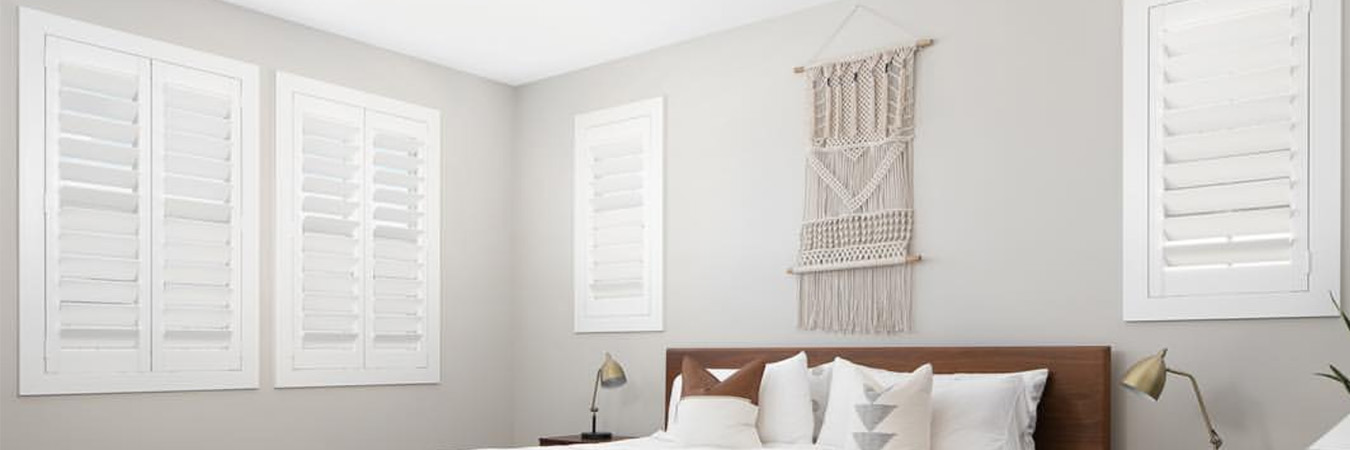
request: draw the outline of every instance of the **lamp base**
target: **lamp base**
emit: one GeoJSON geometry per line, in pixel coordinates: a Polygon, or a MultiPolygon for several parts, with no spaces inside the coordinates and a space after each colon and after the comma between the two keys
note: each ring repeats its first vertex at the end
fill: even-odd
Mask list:
{"type": "Polygon", "coordinates": [[[597,441],[604,440],[611,440],[614,435],[610,432],[584,432],[579,435],[584,440],[593,440],[597,441]]]}

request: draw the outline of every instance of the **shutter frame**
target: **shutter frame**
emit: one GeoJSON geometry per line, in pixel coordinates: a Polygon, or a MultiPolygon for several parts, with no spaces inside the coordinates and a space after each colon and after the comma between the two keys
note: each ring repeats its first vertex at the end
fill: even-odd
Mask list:
{"type": "Polygon", "coordinates": [[[664,328],[663,283],[663,225],[664,99],[660,97],[578,115],[574,125],[574,181],[573,234],[574,333],[659,331],[664,328]],[[597,223],[605,221],[605,217],[626,213],[625,224],[640,219],[641,229],[597,231],[597,223]],[[640,258],[638,264],[616,258],[615,254],[630,254],[635,251],[640,258]],[[609,279],[607,293],[594,288],[609,279]]]}
{"type": "MultiPolygon", "coordinates": [[[[19,94],[20,98],[19,151],[20,213],[19,394],[30,395],[240,389],[257,388],[257,186],[257,122],[258,68],[253,65],[26,8],[19,8],[19,94]],[[58,210],[48,197],[46,163],[56,163],[55,152],[64,146],[87,158],[113,148],[61,142],[49,147],[44,120],[48,110],[46,86],[48,39],[64,40],[145,61],[139,99],[142,105],[141,154],[151,153],[159,138],[153,134],[152,104],[157,97],[149,82],[153,63],[166,62],[207,71],[237,80],[242,123],[239,135],[242,208],[240,221],[243,237],[239,251],[243,269],[239,275],[240,291],[238,365],[230,370],[176,371],[154,370],[155,322],[151,317],[156,300],[153,295],[141,295],[144,321],[140,324],[146,356],[133,372],[95,365],[87,373],[65,373],[46,369],[47,345],[46,324],[50,276],[58,276],[47,268],[46,228],[58,210]]],[[[151,290],[153,259],[161,250],[152,244],[162,230],[153,223],[154,201],[145,201],[143,218],[152,222],[138,229],[145,235],[140,256],[150,263],[142,278],[145,292],[151,290]]],[[[120,114],[115,105],[97,96],[73,97],[101,113],[120,114]]],[[[155,167],[148,157],[136,159],[143,180],[150,180],[155,167]]],[[[82,175],[112,180],[113,172],[86,169],[82,175]]],[[[146,197],[152,197],[155,182],[137,184],[146,197]]],[[[109,161],[118,164],[130,163],[129,155],[111,154],[109,161]]],[[[85,290],[84,295],[108,295],[114,291],[85,290]]],[[[83,218],[89,224],[97,224],[109,216],[83,218]]],[[[100,251],[120,251],[117,246],[102,246],[100,251]]]]}
{"type": "MultiPolygon", "coordinates": [[[[440,111],[284,72],[277,74],[277,171],[278,201],[276,304],[276,382],[278,387],[339,386],[440,383],[441,288],[440,281],[440,153],[440,111]],[[301,149],[298,139],[299,119],[305,106],[296,100],[304,97],[337,103],[361,111],[360,126],[362,137],[355,143],[360,164],[357,214],[361,219],[356,229],[362,262],[358,337],[356,341],[361,361],[341,367],[309,367],[296,363],[303,354],[297,322],[303,317],[297,287],[301,268],[297,258],[299,193],[297,166],[301,149]],[[374,170],[373,130],[380,130],[381,116],[418,124],[425,153],[419,166],[425,170],[422,220],[425,227],[418,251],[423,255],[424,303],[420,312],[423,330],[415,355],[377,348],[375,344],[375,301],[371,300],[376,279],[377,249],[371,244],[374,234],[373,186],[379,185],[374,170]]],[[[396,160],[392,164],[405,164],[407,160],[396,160]]],[[[381,196],[381,202],[393,198],[381,196]]],[[[382,157],[381,165],[389,162],[382,157]]]]}
{"type": "MultiPolygon", "coordinates": [[[[1263,3],[1278,14],[1280,0],[1219,4],[1202,0],[1127,0],[1124,5],[1124,57],[1123,254],[1124,316],[1127,321],[1326,316],[1336,314],[1326,296],[1339,293],[1340,239],[1340,206],[1341,3],[1327,0],[1292,0],[1292,8],[1305,8],[1292,22],[1296,31],[1302,22],[1307,35],[1291,39],[1291,54],[1306,52],[1306,63],[1295,62],[1294,76],[1307,76],[1307,90],[1296,98],[1290,110],[1307,112],[1306,121],[1294,133],[1308,132],[1302,151],[1294,141],[1292,221],[1293,244],[1288,265],[1282,268],[1235,265],[1227,279],[1197,272],[1177,276],[1177,271],[1154,270],[1168,257],[1162,246],[1163,210],[1151,193],[1163,192],[1162,157],[1157,136],[1150,131],[1161,125],[1155,112],[1160,95],[1149,86],[1159,75],[1150,71],[1161,65],[1151,63],[1158,55],[1151,22],[1159,8],[1185,7],[1185,14],[1202,13],[1206,7],[1239,7],[1243,4],[1263,3]],[[1306,187],[1306,196],[1297,192],[1306,187]]],[[[1240,139],[1168,139],[1167,145],[1179,145],[1187,160],[1247,153],[1278,145],[1267,130],[1252,129],[1240,139]]],[[[1188,247],[1173,252],[1179,262],[1270,260],[1279,256],[1258,256],[1255,244],[1236,241],[1225,248],[1198,240],[1173,244],[1209,246],[1212,250],[1188,247]]],[[[1238,181],[1241,171],[1275,177],[1277,173],[1234,158],[1220,164],[1179,166],[1169,175],[1184,183],[1197,183],[1216,175],[1216,181],[1238,181]]],[[[1195,217],[1166,227],[1185,233],[1204,233],[1203,227],[1222,226],[1234,231],[1272,229],[1270,218],[1256,214],[1239,224],[1237,214],[1204,222],[1195,217]]],[[[1211,100],[1225,88],[1235,93],[1262,92],[1257,84],[1244,85],[1214,77],[1207,85],[1187,84],[1177,101],[1211,100]]],[[[1200,63],[1223,59],[1187,60],[1186,77],[1207,71],[1200,63]]],[[[1273,58],[1245,56],[1246,60],[1227,60],[1231,64],[1281,62],[1273,58]]],[[[1246,83],[1256,83],[1257,78],[1210,71],[1246,83]]],[[[1202,196],[1185,197],[1188,208],[1201,206],[1202,196]]],[[[1263,74],[1258,78],[1272,84],[1276,79],[1263,74]]],[[[1260,14],[1233,16],[1245,21],[1260,14]]],[[[1241,239],[1271,238],[1255,234],[1241,239]]],[[[1186,45],[1204,41],[1192,38],[1186,45]]]]}

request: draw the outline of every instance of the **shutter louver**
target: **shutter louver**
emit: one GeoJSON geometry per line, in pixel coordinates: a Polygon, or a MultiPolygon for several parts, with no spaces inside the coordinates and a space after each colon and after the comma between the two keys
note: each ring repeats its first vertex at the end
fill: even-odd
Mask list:
{"type": "Polygon", "coordinates": [[[155,263],[156,332],[154,370],[182,371],[237,370],[241,367],[241,303],[243,226],[240,207],[242,170],[239,83],[235,79],[157,61],[153,64],[155,103],[155,215],[157,227],[155,263]]]}
{"type": "Polygon", "coordinates": [[[1151,11],[1150,28],[1152,45],[1150,98],[1154,197],[1150,201],[1156,220],[1153,224],[1150,292],[1160,296],[1203,294],[1220,287],[1227,292],[1271,292],[1307,289],[1306,210],[1307,137],[1306,8],[1300,0],[1188,0],[1154,7],[1151,11]]]}
{"type": "Polygon", "coordinates": [[[425,125],[390,115],[367,111],[366,121],[370,135],[367,154],[369,158],[369,215],[367,222],[370,267],[367,276],[370,281],[369,300],[369,341],[367,365],[371,367],[420,368],[427,364],[425,346],[427,240],[425,235],[426,165],[425,125]]]}
{"type": "Polygon", "coordinates": [[[649,331],[662,329],[661,276],[662,232],[662,99],[654,99],[577,116],[575,133],[574,278],[575,328],[576,332],[649,331]]]}
{"type": "Polygon", "coordinates": [[[589,198],[592,221],[589,231],[591,294],[594,299],[620,299],[644,296],[645,263],[644,258],[643,187],[644,151],[642,135],[630,135],[611,142],[593,146],[587,149],[592,169],[589,198]]]}
{"type": "Polygon", "coordinates": [[[48,38],[47,75],[48,148],[47,169],[48,216],[47,225],[47,372],[54,373],[140,372],[150,369],[150,244],[151,236],[149,160],[149,60],[53,37],[48,38]]]}
{"type": "Polygon", "coordinates": [[[294,180],[299,180],[298,225],[299,273],[296,297],[298,341],[294,363],[297,368],[360,368],[363,360],[364,296],[365,251],[360,231],[363,226],[364,159],[362,155],[363,129],[363,111],[359,108],[307,96],[298,96],[296,100],[297,124],[294,180]]]}

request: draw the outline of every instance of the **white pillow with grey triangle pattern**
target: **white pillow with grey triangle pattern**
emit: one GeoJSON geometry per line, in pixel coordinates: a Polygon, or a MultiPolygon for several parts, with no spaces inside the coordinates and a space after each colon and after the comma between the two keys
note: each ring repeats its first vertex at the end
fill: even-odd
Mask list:
{"type": "MultiPolygon", "coordinates": [[[[1046,368],[1012,373],[962,373],[933,375],[932,410],[932,432],[930,440],[932,450],[1035,450],[1034,437],[1037,411],[1049,373],[1046,368]]],[[[815,424],[816,436],[820,431],[828,399],[833,361],[809,368],[808,374],[815,424]]],[[[882,384],[891,384],[907,379],[908,373],[891,371],[854,364],[863,372],[870,375],[882,384]]]]}
{"type": "Polygon", "coordinates": [[[830,392],[824,420],[817,444],[824,448],[843,450],[930,450],[932,412],[931,408],[932,368],[927,364],[915,370],[910,377],[892,384],[883,384],[850,362],[841,358],[835,360],[830,383],[830,392]]]}

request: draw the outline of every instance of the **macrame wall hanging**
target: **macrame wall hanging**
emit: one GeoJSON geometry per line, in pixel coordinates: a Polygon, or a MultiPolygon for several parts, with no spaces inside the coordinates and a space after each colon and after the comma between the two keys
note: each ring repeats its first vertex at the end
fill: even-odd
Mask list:
{"type": "Polygon", "coordinates": [[[806,179],[804,212],[797,265],[790,271],[799,276],[800,329],[850,333],[892,333],[909,331],[912,299],[911,264],[920,258],[909,251],[913,220],[912,145],[914,134],[914,60],[919,49],[933,43],[925,39],[915,45],[801,69],[809,79],[811,108],[811,147],[806,156],[806,179]]]}

